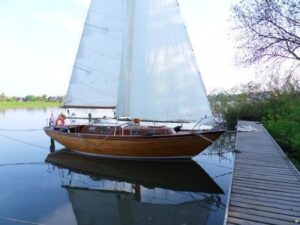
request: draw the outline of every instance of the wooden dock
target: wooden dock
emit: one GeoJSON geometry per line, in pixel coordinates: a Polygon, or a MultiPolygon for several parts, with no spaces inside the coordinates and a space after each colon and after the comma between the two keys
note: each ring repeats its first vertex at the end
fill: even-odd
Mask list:
{"type": "Polygon", "coordinates": [[[291,163],[278,145],[266,130],[260,123],[243,121],[239,121],[238,128],[248,131],[237,131],[236,155],[231,189],[229,199],[229,205],[224,224],[232,225],[235,224],[245,224],[249,225],[256,224],[260,224],[291,225],[300,224],[300,174],[291,163]]]}

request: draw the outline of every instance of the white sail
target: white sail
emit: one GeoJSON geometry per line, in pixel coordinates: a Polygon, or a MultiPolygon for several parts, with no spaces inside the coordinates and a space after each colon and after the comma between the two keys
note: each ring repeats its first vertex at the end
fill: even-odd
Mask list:
{"type": "MultiPolygon", "coordinates": [[[[175,224],[186,224],[201,225],[207,224],[211,211],[212,203],[213,203],[211,198],[206,198],[200,199],[190,194],[190,192],[178,192],[162,189],[153,189],[151,190],[142,188],[141,193],[130,193],[122,190],[123,186],[119,186],[115,185],[115,190],[101,190],[85,188],[66,187],[71,204],[78,223],[81,225],[94,225],[105,224],[123,225],[127,224],[136,225],[175,224]],[[141,199],[137,199],[139,198],[138,194],[141,194],[141,199]]],[[[107,183],[110,180],[102,180],[107,183]]]]}
{"type": "Polygon", "coordinates": [[[212,115],[201,76],[197,67],[193,52],[185,26],[180,16],[179,6],[176,0],[130,0],[128,4],[126,29],[123,50],[116,115],[160,121],[180,121],[184,120],[197,121],[212,115]]]}
{"type": "Polygon", "coordinates": [[[103,0],[93,0],[90,4],[76,59],[71,77],[67,94],[64,103],[66,107],[95,107],[112,108],[116,106],[120,68],[124,25],[126,21],[126,15],[127,5],[125,0],[115,0],[111,1],[103,0]]]}

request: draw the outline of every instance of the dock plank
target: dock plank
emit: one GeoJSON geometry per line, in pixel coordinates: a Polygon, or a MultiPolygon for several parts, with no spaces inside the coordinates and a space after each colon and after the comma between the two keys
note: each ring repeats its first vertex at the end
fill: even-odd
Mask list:
{"type": "Polygon", "coordinates": [[[266,223],[261,223],[254,221],[246,220],[234,217],[228,217],[227,224],[227,225],[229,224],[233,224],[237,225],[241,224],[242,225],[270,225],[266,223]]]}
{"type": "Polygon", "coordinates": [[[266,198],[280,200],[287,202],[295,202],[300,204],[299,199],[298,199],[291,197],[281,196],[279,195],[275,196],[272,194],[259,193],[251,191],[243,191],[236,189],[232,189],[232,194],[241,194],[245,196],[253,196],[259,198],[266,198]]]}
{"type": "Polygon", "coordinates": [[[268,202],[261,201],[257,201],[241,198],[233,197],[232,195],[232,200],[236,202],[232,204],[234,205],[234,204],[245,207],[249,209],[253,208],[254,209],[259,209],[271,212],[275,212],[277,213],[295,216],[300,215],[300,207],[298,206],[293,206],[282,204],[277,204],[273,202],[272,203],[268,202]]]}
{"type": "Polygon", "coordinates": [[[251,127],[251,131],[244,132],[240,131],[237,132],[236,151],[236,155],[229,202],[227,210],[225,225],[235,224],[249,225],[256,224],[295,224],[295,221],[300,219],[300,174],[291,163],[278,145],[264,127],[260,123],[245,121],[238,121],[238,128],[251,127]]]}
{"type": "Polygon", "coordinates": [[[300,185],[298,181],[288,182],[283,182],[279,184],[278,181],[279,180],[271,180],[273,179],[268,180],[260,179],[245,177],[241,176],[242,177],[236,177],[235,181],[236,180],[238,180],[252,182],[271,184],[279,186],[283,186],[292,187],[300,188],[300,185]]]}
{"type": "Polygon", "coordinates": [[[300,195],[300,187],[295,185],[296,186],[291,185],[287,185],[281,184],[283,185],[277,185],[276,183],[272,183],[269,181],[265,182],[267,183],[260,182],[262,181],[257,181],[250,179],[251,180],[236,179],[234,183],[237,183],[245,187],[249,187],[256,188],[254,187],[265,189],[275,190],[287,192],[292,193],[299,193],[300,195]]]}
{"type": "Polygon", "coordinates": [[[283,200],[279,199],[272,198],[265,196],[254,196],[246,194],[231,193],[231,198],[236,197],[243,198],[241,199],[248,200],[253,200],[257,202],[261,202],[262,201],[268,203],[281,204],[285,204],[287,206],[294,206],[299,207],[300,201],[300,199],[295,201],[286,201],[286,199],[283,200]]]}
{"type": "Polygon", "coordinates": [[[229,214],[229,216],[255,222],[259,222],[268,224],[281,225],[295,225],[295,224],[294,220],[286,221],[280,220],[276,218],[275,219],[273,218],[262,216],[252,215],[248,213],[244,213],[234,212],[231,211],[229,214]]]}

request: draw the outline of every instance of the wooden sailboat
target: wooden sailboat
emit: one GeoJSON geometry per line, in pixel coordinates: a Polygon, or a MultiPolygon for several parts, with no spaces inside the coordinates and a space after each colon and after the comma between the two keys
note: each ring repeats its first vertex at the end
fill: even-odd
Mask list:
{"type": "MultiPolygon", "coordinates": [[[[79,151],[83,153],[87,153],[105,157],[130,158],[190,158],[198,154],[212,143],[212,141],[218,138],[224,131],[214,132],[209,132],[201,133],[200,137],[198,133],[192,133],[188,132],[185,134],[169,133],[154,135],[133,134],[125,135],[120,135],[119,133],[113,134],[96,133],[85,131],[83,130],[87,128],[99,128],[96,126],[81,125],[83,126],[67,127],[68,131],[57,129],[45,128],[45,132],[51,137],[66,147],[70,149],[79,151]]],[[[171,130],[171,128],[154,128],[156,129],[167,130],[165,129],[171,130]]],[[[123,128],[115,128],[119,130],[123,128]]]]}
{"type": "Polygon", "coordinates": [[[123,117],[136,118],[133,122],[120,125],[91,124],[87,125],[65,125],[49,126],[44,129],[49,136],[66,147],[75,151],[107,157],[128,158],[165,158],[190,158],[200,153],[221,135],[223,131],[209,131],[205,132],[195,131],[176,132],[173,128],[165,126],[156,126],[142,125],[143,121],[170,122],[194,122],[212,119],[212,114],[201,77],[197,67],[190,42],[184,25],[180,17],[179,8],[176,0],[165,1],[159,0],[132,0],[128,1],[120,0],[114,1],[92,0],[89,9],[65,101],[65,107],[96,108],[115,109],[116,119],[123,117]]]}

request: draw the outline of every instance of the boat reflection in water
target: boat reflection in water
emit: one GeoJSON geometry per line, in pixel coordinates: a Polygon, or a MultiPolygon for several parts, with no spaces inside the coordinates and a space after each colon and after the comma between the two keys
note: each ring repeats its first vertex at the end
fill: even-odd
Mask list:
{"type": "Polygon", "coordinates": [[[63,149],[47,156],[46,161],[60,168],[69,170],[67,185],[63,183],[63,187],[67,190],[78,224],[83,225],[117,224],[152,225],[158,224],[165,225],[170,224],[174,225],[178,224],[207,224],[212,205],[217,206],[220,199],[220,195],[224,194],[222,190],[198,164],[192,160],[152,161],[130,161],[90,157],[76,154],[67,150],[63,149]],[[77,175],[81,179],[76,178],[77,175]]]}

